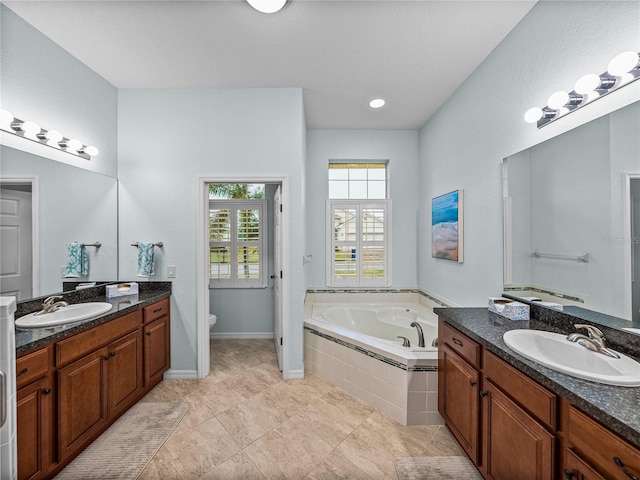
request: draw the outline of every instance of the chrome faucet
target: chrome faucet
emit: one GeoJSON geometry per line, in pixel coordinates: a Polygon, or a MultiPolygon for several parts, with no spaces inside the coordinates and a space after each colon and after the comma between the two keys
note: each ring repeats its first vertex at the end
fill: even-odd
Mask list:
{"type": "Polygon", "coordinates": [[[568,341],[577,343],[588,349],[613,358],[620,358],[620,356],[615,352],[607,348],[605,344],[605,338],[603,332],[596,327],[590,325],[580,324],[576,324],[573,326],[577,329],[584,329],[587,331],[587,335],[576,332],[571,333],[566,337],[568,341]]]}
{"type": "Polygon", "coordinates": [[[412,322],[410,326],[412,327],[416,327],[418,332],[418,346],[421,347],[425,347],[425,343],[424,336],[422,328],[420,324],[414,321],[415,322],[412,322]]]}
{"type": "Polygon", "coordinates": [[[53,313],[61,308],[70,305],[61,299],[64,297],[57,295],[51,296],[45,299],[43,303],[42,310],[36,313],[35,315],[40,315],[49,313],[53,313]]]}

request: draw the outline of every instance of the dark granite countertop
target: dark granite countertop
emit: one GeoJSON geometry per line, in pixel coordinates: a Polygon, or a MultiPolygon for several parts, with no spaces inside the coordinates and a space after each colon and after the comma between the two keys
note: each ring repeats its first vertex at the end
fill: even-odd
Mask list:
{"type": "Polygon", "coordinates": [[[503,340],[503,334],[509,330],[520,329],[530,329],[550,331],[558,333],[568,333],[556,327],[538,320],[522,321],[512,321],[489,311],[485,308],[435,308],[434,312],[445,319],[450,324],[479,343],[484,347],[553,392],[565,398],[579,409],[587,413],[615,432],[630,443],[640,448],[640,387],[620,387],[601,384],[581,379],[555,371],[522,357],[506,345],[503,340]]]}
{"type": "MultiPolygon", "coordinates": [[[[130,313],[168,297],[171,295],[171,282],[157,282],[158,284],[141,288],[139,294],[110,298],[106,297],[104,286],[86,291],[70,292],[63,295],[70,304],[90,302],[106,302],[112,304],[112,308],[108,313],[82,321],[53,327],[26,329],[16,328],[15,333],[16,355],[22,355],[49,343],[54,342],[110,321],[125,314],[130,313]]],[[[16,319],[40,308],[42,303],[39,299],[35,301],[25,302],[20,305],[16,313],[16,319]]]]}

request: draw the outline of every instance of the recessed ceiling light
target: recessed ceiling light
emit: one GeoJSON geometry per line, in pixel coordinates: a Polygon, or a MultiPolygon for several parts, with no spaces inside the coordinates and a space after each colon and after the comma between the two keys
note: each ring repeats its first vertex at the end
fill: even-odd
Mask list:
{"type": "Polygon", "coordinates": [[[385,100],[380,98],[377,98],[370,101],[369,104],[370,107],[375,109],[380,108],[384,106],[386,102],[385,100]]]}
{"type": "Polygon", "coordinates": [[[279,11],[284,7],[288,0],[247,0],[248,3],[255,9],[263,13],[275,13],[279,11]]]}

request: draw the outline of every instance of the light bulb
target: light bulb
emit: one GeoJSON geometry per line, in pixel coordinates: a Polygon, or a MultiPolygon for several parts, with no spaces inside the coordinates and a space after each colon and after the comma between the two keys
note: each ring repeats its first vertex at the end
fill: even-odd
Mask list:
{"type": "Polygon", "coordinates": [[[595,74],[587,74],[580,78],[576,83],[574,89],[576,93],[585,95],[593,92],[601,86],[601,80],[599,75],[595,74]]]}
{"type": "Polygon", "coordinates": [[[533,124],[540,120],[543,116],[544,114],[542,109],[538,107],[534,107],[530,109],[524,114],[524,118],[525,122],[533,124]]]}
{"type": "Polygon", "coordinates": [[[14,119],[13,115],[8,111],[4,109],[0,109],[0,127],[9,127],[13,121],[14,119]]]}
{"type": "Polygon", "coordinates": [[[284,7],[288,0],[247,0],[248,3],[255,9],[263,13],[275,13],[279,11],[284,7]]]}
{"type": "Polygon", "coordinates": [[[51,141],[56,143],[63,139],[63,135],[58,131],[56,130],[50,130],[45,133],[45,138],[51,141]]]}
{"type": "Polygon", "coordinates": [[[37,123],[30,121],[24,121],[20,127],[23,132],[25,137],[33,138],[37,138],[37,134],[40,133],[41,129],[37,123]]]}
{"type": "Polygon", "coordinates": [[[385,100],[380,98],[377,98],[370,101],[369,104],[370,107],[375,109],[380,108],[384,106],[386,102],[385,100]]]}
{"type": "Polygon", "coordinates": [[[85,146],[78,150],[79,153],[85,153],[90,156],[93,157],[98,155],[99,154],[99,150],[94,146],[85,146]]]}
{"type": "Polygon", "coordinates": [[[552,109],[557,110],[561,108],[567,104],[570,99],[568,93],[564,91],[558,91],[551,95],[547,101],[547,105],[552,109]]]}
{"type": "Polygon", "coordinates": [[[638,65],[639,61],[639,56],[637,52],[629,51],[628,52],[624,52],[618,55],[611,60],[608,65],[608,73],[614,76],[622,76],[632,70],[638,65]]]}
{"type": "Polygon", "coordinates": [[[76,139],[71,139],[66,142],[67,151],[68,150],[72,150],[77,151],[83,147],[82,142],[76,139]]]}

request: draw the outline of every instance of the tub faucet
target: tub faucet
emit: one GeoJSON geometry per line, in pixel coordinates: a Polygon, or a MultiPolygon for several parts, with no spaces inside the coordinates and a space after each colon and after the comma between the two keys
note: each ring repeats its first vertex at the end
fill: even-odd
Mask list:
{"type": "Polygon", "coordinates": [[[415,322],[412,322],[410,326],[412,327],[416,327],[418,332],[418,346],[421,347],[425,347],[425,343],[424,336],[422,328],[420,324],[414,321],[415,322]]]}
{"type": "Polygon", "coordinates": [[[588,336],[577,332],[570,333],[567,337],[567,340],[573,342],[577,343],[588,349],[613,358],[620,358],[620,356],[615,352],[607,348],[605,344],[605,338],[602,331],[595,327],[590,325],[576,324],[573,326],[577,329],[586,329],[588,336]]]}
{"type": "Polygon", "coordinates": [[[42,310],[36,313],[35,315],[40,315],[48,313],[52,313],[60,309],[60,308],[68,306],[68,303],[62,300],[63,297],[58,295],[47,297],[43,303],[42,310]]]}

